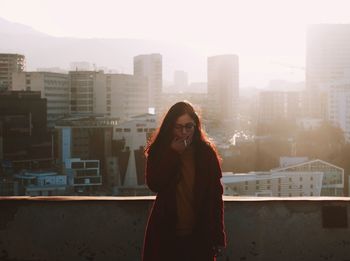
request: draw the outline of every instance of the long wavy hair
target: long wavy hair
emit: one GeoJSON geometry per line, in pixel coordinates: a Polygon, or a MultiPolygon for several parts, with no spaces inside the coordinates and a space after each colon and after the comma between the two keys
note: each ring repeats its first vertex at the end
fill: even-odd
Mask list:
{"type": "Polygon", "coordinates": [[[171,107],[166,114],[160,126],[151,136],[149,140],[145,149],[145,156],[147,157],[151,154],[159,154],[164,149],[169,147],[173,139],[173,130],[175,126],[176,120],[181,116],[187,114],[192,118],[195,124],[195,128],[193,136],[192,142],[195,147],[205,144],[211,147],[216,154],[219,160],[220,159],[214,144],[210,142],[205,132],[202,128],[200,117],[198,116],[193,107],[188,101],[182,101],[178,102],[171,107]]]}

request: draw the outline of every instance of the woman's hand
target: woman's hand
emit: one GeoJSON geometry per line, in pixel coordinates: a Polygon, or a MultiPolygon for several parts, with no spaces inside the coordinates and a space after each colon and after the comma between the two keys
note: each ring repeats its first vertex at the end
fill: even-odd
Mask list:
{"type": "Polygon", "coordinates": [[[186,148],[190,145],[192,141],[192,137],[188,136],[189,137],[181,138],[175,137],[171,143],[171,148],[176,151],[180,154],[184,152],[186,148]]]}

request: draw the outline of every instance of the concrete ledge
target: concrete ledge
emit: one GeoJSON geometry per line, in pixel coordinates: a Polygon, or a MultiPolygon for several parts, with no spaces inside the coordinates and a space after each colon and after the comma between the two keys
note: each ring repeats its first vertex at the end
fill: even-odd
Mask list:
{"type": "MultiPolygon", "coordinates": [[[[104,260],[133,261],[140,260],[144,232],[150,207],[155,197],[147,197],[0,197],[0,260],[11,261],[19,260],[30,261],[55,260],[59,261],[76,260],[104,260]]],[[[349,227],[350,205],[350,198],[325,198],[321,197],[299,198],[259,198],[225,197],[225,222],[228,239],[228,246],[221,260],[229,261],[236,260],[305,260],[309,261],[318,260],[350,260],[350,231],[349,227]]]]}

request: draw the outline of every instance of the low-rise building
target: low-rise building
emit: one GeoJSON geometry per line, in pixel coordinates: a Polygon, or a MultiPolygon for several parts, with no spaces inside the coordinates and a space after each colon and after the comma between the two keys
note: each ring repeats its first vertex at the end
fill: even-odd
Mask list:
{"type": "Polygon", "coordinates": [[[272,196],[281,197],[308,196],[344,196],[344,169],[324,161],[318,159],[309,161],[303,161],[303,158],[297,158],[301,162],[263,172],[254,172],[234,174],[229,172],[224,174],[222,179],[224,186],[224,195],[255,196],[272,196]]]}
{"type": "Polygon", "coordinates": [[[299,171],[306,172],[322,172],[323,174],[322,185],[321,196],[344,196],[344,169],[322,160],[318,159],[304,162],[297,164],[291,165],[286,167],[278,168],[271,170],[273,172],[301,172],[299,171]]]}
{"type": "Polygon", "coordinates": [[[112,146],[113,128],[117,125],[117,121],[115,118],[92,115],[81,116],[77,115],[76,116],[68,117],[56,122],[56,147],[58,162],[62,165],[64,165],[66,161],[72,158],[79,158],[83,160],[98,160],[99,162],[100,171],[105,186],[108,186],[109,181],[107,177],[107,173],[108,165],[107,161],[112,155],[112,146]]]}
{"type": "Polygon", "coordinates": [[[65,159],[65,172],[68,178],[68,185],[72,188],[75,193],[81,193],[89,195],[94,193],[99,190],[99,188],[102,184],[102,177],[100,174],[100,164],[99,160],[83,160],[79,158],[65,159]]]}
{"type": "Polygon", "coordinates": [[[277,172],[268,171],[264,172],[253,172],[240,174],[224,173],[222,180],[224,187],[224,195],[249,196],[262,196],[285,197],[316,196],[320,196],[321,192],[323,173],[315,171],[313,172],[305,172],[301,171],[295,172],[277,172]]]}
{"type": "Polygon", "coordinates": [[[37,196],[46,196],[61,195],[65,195],[67,184],[67,175],[60,175],[56,172],[44,171],[38,171],[30,172],[24,172],[20,174],[15,175],[15,179],[18,184],[18,195],[37,196]]]}

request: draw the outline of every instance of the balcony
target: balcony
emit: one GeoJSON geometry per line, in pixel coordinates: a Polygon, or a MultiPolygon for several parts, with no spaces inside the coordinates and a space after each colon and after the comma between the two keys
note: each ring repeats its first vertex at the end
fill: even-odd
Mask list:
{"type": "MultiPolygon", "coordinates": [[[[133,261],[140,260],[143,241],[143,237],[149,209],[155,197],[0,197],[0,260],[5,261],[15,260],[28,261],[66,260],[84,261],[89,260],[100,261],[133,261]]],[[[228,245],[223,257],[219,260],[231,261],[254,260],[312,261],[317,260],[350,260],[350,231],[348,226],[350,213],[350,199],[342,197],[264,198],[239,198],[225,197],[225,222],[228,241],[228,245]]]]}

